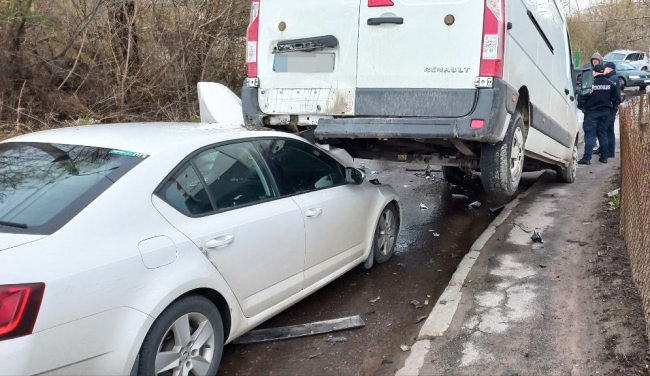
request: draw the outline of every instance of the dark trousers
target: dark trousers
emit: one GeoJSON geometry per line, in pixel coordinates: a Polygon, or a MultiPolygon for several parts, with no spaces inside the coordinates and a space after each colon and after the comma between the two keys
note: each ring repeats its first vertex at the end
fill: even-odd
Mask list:
{"type": "MultiPolygon", "coordinates": [[[[611,116],[608,122],[607,133],[608,144],[609,150],[609,157],[615,157],[616,139],[614,128],[615,128],[615,121],[618,109],[619,108],[611,109],[611,116]]],[[[602,152],[600,156],[603,156],[602,152]]],[[[601,150],[603,150],[602,148],[601,146],[601,150]]]]}
{"type": "Polygon", "coordinates": [[[583,127],[585,135],[585,150],[582,160],[591,161],[594,146],[597,138],[600,145],[600,150],[606,153],[601,154],[601,159],[607,159],[606,151],[610,151],[609,146],[607,133],[609,121],[611,117],[612,111],[610,110],[603,110],[605,111],[586,112],[584,118],[583,127]]]}

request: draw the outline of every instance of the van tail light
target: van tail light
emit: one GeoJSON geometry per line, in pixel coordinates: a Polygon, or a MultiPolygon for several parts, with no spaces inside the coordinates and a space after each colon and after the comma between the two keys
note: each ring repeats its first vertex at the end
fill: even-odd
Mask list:
{"type": "Polygon", "coordinates": [[[41,304],[45,288],[45,283],[32,283],[30,284],[0,285],[0,341],[12,338],[28,335],[32,333],[41,304]]]}
{"type": "Polygon", "coordinates": [[[485,0],[484,18],[483,27],[483,39],[480,67],[480,76],[485,77],[492,77],[503,78],[503,68],[505,37],[505,4],[504,0],[485,0]]]}
{"type": "Polygon", "coordinates": [[[258,52],[259,28],[260,0],[255,1],[252,1],[249,26],[248,25],[247,34],[246,59],[248,74],[249,78],[258,78],[258,52]]]}
{"type": "Polygon", "coordinates": [[[382,7],[393,6],[394,4],[392,0],[368,0],[368,7],[382,7]]]}

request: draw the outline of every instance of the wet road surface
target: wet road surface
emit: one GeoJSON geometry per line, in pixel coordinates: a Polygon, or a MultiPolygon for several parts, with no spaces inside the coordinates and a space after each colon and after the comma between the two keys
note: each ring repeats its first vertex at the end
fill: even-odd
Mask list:
{"type": "MultiPolygon", "coordinates": [[[[462,258],[474,241],[495,217],[488,209],[509,201],[488,200],[480,187],[480,182],[477,178],[462,187],[455,187],[444,181],[440,172],[432,173],[432,179],[426,179],[423,172],[406,171],[406,169],[424,169],[425,165],[411,165],[372,161],[358,161],[366,167],[367,179],[375,179],[392,185],[401,197],[402,225],[393,258],[384,264],[374,266],[369,271],[354,269],[259,327],[266,328],[285,326],[358,315],[365,321],[365,327],[331,334],[336,337],[346,337],[347,342],[332,344],[328,342],[329,334],[258,344],[226,346],[219,371],[219,376],[236,375],[392,375],[401,367],[408,353],[401,351],[400,344],[411,345],[423,322],[417,323],[418,317],[428,315],[462,258]],[[477,200],[483,204],[479,209],[468,208],[468,204],[477,200]],[[470,199],[453,199],[452,193],[465,194],[470,199]],[[409,303],[414,300],[427,304],[419,309],[409,303]],[[428,206],[427,210],[420,209],[420,202],[428,206]],[[369,301],[380,297],[376,304],[369,301]]],[[[535,179],[527,176],[522,182],[522,189],[529,187],[535,179]]]]}

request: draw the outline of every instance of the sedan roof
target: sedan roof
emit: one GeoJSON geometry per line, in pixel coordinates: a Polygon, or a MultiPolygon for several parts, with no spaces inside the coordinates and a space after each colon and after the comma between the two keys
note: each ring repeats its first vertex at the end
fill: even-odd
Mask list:
{"type": "MultiPolygon", "coordinates": [[[[210,144],[218,142],[249,137],[278,136],[280,133],[271,131],[267,132],[248,130],[240,126],[222,126],[218,124],[150,122],[152,123],[130,123],[104,124],[62,128],[44,131],[19,136],[3,142],[36,142],[81,145],[115,149],[152,155],[172,148],[200,144],[210,144]]],[[[282,137],[293,137],[289,134],[281,133],[282,137]]]]}

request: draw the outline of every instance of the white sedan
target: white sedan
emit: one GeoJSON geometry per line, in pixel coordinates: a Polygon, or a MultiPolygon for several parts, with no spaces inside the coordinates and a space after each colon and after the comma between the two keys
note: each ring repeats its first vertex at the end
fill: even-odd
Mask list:
{"type": "Polygon", "coordinates": [[[17,137],[0,143],[0,374],[215,375],[226,344],[360,264],[368,268],[392,257],[400,223],[398,196],[390,186],[364,181],[364,173],[346,165],[342,158],[288,134],[209,125],[150,123],[101,125],[54,130],[17,137]]]}

